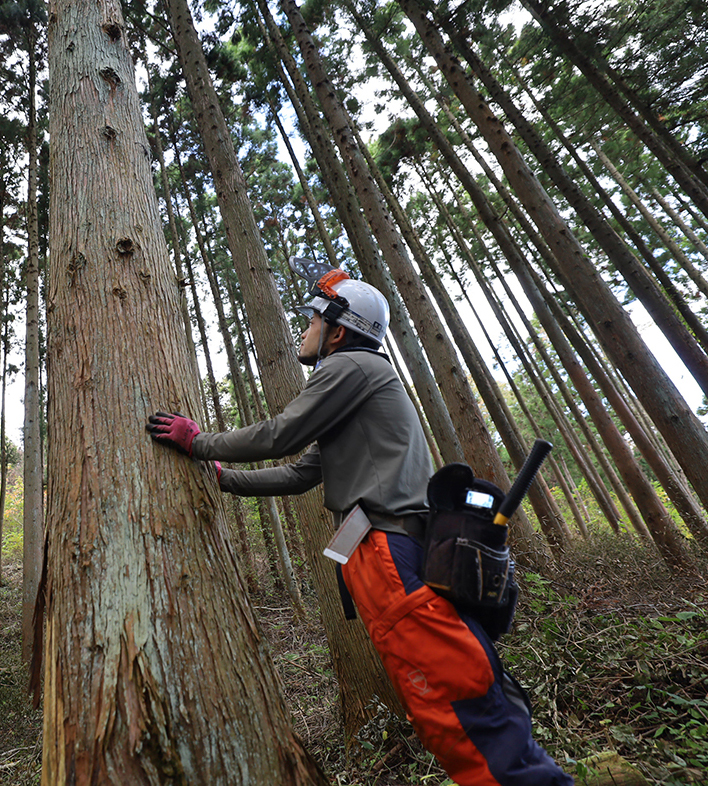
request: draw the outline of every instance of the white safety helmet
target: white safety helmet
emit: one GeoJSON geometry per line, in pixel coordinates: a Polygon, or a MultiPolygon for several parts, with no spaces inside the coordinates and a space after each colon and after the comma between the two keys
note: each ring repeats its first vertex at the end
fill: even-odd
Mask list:
{"type": "Polygon", "coordinates": [[[291,257],[289,263],[292,269],[310,283],[309,294],[315,296],[308,304],[296,307],[297,311],[311,318],[313,312],[320,314],[327,323],[340,325],[368,338],[381,345],[388,327],[390,313],[388,303],[379,291],[367,283],[349,278],[347,273],[339,269],[301,257],[291,257]]]}

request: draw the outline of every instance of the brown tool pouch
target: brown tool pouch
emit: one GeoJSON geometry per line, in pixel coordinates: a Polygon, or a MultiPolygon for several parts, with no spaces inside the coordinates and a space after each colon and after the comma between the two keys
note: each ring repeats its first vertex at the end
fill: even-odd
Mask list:
{"type": "Polygon", "coordinates": [[[502,491],[493,484],[474,477],[470,468],[462,464],[451,464],[444,467],[431,479],[428,490],[430,509],[424,546],[422,580],[439,594],[454,603],[459,610],[469,614],[479,622],[494,641],[510,628],[518,595],[518,588],[514,579],[514,564],[506,544],[508,528],[493,523],[494,516],[504,496],[502,491]],[[478,500],[482,500],[481,506],[473,503],[478,500]]]}

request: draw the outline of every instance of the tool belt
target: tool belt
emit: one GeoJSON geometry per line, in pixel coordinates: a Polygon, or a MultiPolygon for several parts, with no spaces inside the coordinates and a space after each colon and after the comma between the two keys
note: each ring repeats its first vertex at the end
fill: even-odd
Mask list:
{"type": "Polygon", "coordinates": [[[374,528],[390,532],[396,532],[408,535],[423,543],[427,516],[425,513],[415,513],[398,517],[372,512],[368,512],[367,514],[374,528]]]}
{"type": "Polygon", "coordinates": [[[428,486],[428,500],[430,507],[424,543],[422,579],[431,588],[478,621],[493,641],[510,629],[518,597],[518,586],[514,579],[514,564],[506,544],[508,527],[492,523],[505,494],[495,484],[475,478],[470,467],[464,464],[454,463],[445,466],[432,477],[428,486]]]}

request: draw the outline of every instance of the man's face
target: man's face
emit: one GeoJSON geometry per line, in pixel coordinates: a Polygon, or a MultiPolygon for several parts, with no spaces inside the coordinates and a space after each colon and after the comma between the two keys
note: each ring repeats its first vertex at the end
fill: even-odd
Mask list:
{"type": "MultiPolygon", "coordinates": [[[[298,353],[298,359],[301,364],[313,366],[317,363],[318,357],[318,351],[322,326],[322,318],[319,314],[314,313],[310,320],[309,327],[302,333],[301,344],[298,353]]],[[[326,338],[329,326],[325,325],[324,333],[326,338]]]]}

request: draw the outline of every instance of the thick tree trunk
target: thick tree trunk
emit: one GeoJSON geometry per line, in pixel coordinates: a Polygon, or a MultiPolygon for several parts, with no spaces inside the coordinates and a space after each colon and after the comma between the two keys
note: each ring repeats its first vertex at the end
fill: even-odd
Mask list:
{"type": "MultiPolygon", "coordinates": [[[[240,373],[231,337],[226,320],[221,295],[211,263],[211,257],[201,231],[191,195],[187,185],[184,170],[182,166],[174,134],[172,138],[175,158],[180,174],[183,190],[183,195],[187,202],[195,236],[210,285],[217,314],[218,322],[232,380],[240,379],[240,373]]],[[[230,501],[238,542],[238,551],[245,568],[245,576],[249,591],[255,589],[255,564],[247,533],[245,507],[241,498],[233,496],[230,501]]],[[[225,420],[219,421],[217,412],[217,421],[220,430],[226,430],[225,420]]]]}
{"type": "Polygon", "coordinates": [[[33,649],[33,614],[42,567],[44,518],[43,513],[43,473],[39,384],[39,233],[37,203],[37,171],[38,161],[37,140],[35,35],[33,27],[29,46],[28,171],[27,220],[28,228],[28,257],[25,271],[26,301],[24,414],[23,443],[24,458],[23,468],[24,490],[23,513],[23,592],[22,615],[22,657],[29,665],[33,649]]]}
{"type": "MultiPolygon", "coordinates": [[[[250,317],[265,394],[272,414],[280,412],[301,390],[304,379],[272,273],[246,193],[246,185],[191,16],[186,0],[169,0],[167,5],[174,39],[210,167],[229,247],[246,308],[250,317]]],[[[351,737],[368,718],[366,708],[374,692],[392,707],[399,707],[388,679],[361,623],[348,624],[342,613],[334,568],[321,553],[332,534],[332,520],[322,509],[320,491],[313,491],[295,499],[299,519],[309,536],[305,540],[309,562],[323,612],[323,617],[335,670],[339,679],[346,730],[351,737]]]]}
{"type": "Polygon", "coordinates": [[[447,51],[438,32],[414,0],[398,0],[399,4],[411,19],[453,89],[489,144],[513,187],[551,248],[562,263],[562,280],[615,364],[623,373],[678,460],[704,505],[708,505],[708,477],[702,468],[708,464],[708,435],[705,429],[642,339],[636,327],[585,254],[499,121],[490,111],[454,57],[447,51]]]}
{"type": "Polygon", "coordinates": [[[116,3],[58,1],[51,5],[49,29],[52,175],[48,309],[49,409],[47,603],[43,784],[265,783],[324,784],[326,780],[292,733],[275,673],[239,579],[213,471],[151,442],[143,427],[146,415],[160,407],[197,413],[198,398],[151,178],[148,149],[120,9],[116,3]]]}

